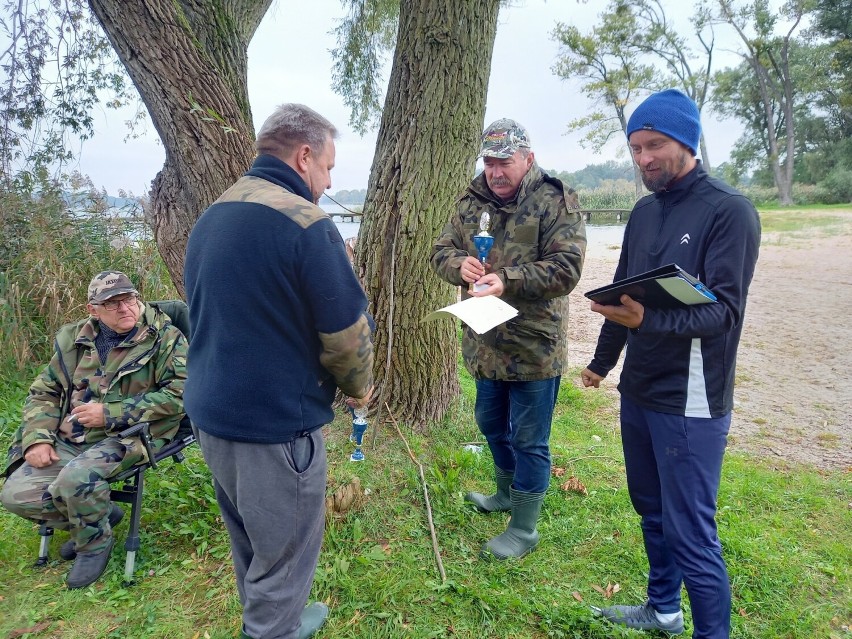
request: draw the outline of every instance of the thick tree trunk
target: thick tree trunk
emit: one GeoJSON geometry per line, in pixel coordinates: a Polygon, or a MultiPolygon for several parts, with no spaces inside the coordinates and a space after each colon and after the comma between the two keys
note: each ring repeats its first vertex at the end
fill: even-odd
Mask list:
{"type": "Polygon", "coordinates": [[[199,214],[246,170],[252,160],[254,132],[246,87],[248,44],[272,0],[88,0],[142,98],[166,151],[165,165],[153,182],[146,218],[153,228],[160,252],[179,291],[183,295],[183,265],[188,234],[199,214]]]}
{"type": "Polygon", "coordinates": [[[447,321],[420,323],[422,316],[456,300],[457,291],[435,277],[428,264],[433,243],[454,211],[454,201],[473,176],[479,137],[482,129],[493,45],[496,31],[499,0],[459,0],[443,4],[427,0],[402,0],[397,44],[356,251],[356,265],[368,295],[376,322],[375,400],[383,414],[386,401],[397,419],[419,425],[442,418],[458,391],[457,367],[458,343],[456,324],[447,321]]]}

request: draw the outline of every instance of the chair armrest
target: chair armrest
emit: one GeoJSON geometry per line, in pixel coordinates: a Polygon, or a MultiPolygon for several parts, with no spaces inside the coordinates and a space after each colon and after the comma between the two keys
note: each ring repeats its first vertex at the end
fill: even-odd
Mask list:
{"type": "Polygon", "coordinates": [[[124,438],[138,436],[145,449],[148,456],[148,462],[151,468],[156,468],[157,464],[154,450],[152,446],[152,438],[150,432],[150,423],[146,422],[141,422],[137,424],[119,432],[117,438],[124,438]]]}

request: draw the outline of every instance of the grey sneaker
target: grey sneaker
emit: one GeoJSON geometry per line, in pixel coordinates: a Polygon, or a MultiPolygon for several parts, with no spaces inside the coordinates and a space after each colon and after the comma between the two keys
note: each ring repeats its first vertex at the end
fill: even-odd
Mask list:
{"type": "Polygon", "coordinates": [[[604,608],[592,608],[595,614],[603,617],[613,623],[623,625],[629,628],[643,630],[658,630],[674,635],[681,634],[684,629],[683,615],[679,612],[676,618],[668,622],[661,622],[652,606],[647,601],[641,606],[625,606],[621,605],[604,608]]]}

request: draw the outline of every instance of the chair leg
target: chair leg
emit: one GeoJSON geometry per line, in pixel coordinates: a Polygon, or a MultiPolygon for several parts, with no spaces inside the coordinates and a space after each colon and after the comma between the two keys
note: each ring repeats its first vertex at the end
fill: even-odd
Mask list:
{"type": "Polygon", "coordinates": [[[136,554],[140,547],[140,538],[139,534],[141,515],[141,503],[143,494],[144,482],[144,472],[139,472],[134,479],[134,492],[131,504],[131,513],[128,534],[125,544],[125,550],[127,551],[125,563],[125,580],[128,584],[133,581],[133,576],[135,565],[136,554]]]}
{"type": "Polygon", "coordinates": [[[44,523],[42,523],[39,530],[40,539],[39,552],[38,558],[33,567],[43,567],[47,565],[49,560],[49,542],[54,532],[53,528],[44,523]]]}

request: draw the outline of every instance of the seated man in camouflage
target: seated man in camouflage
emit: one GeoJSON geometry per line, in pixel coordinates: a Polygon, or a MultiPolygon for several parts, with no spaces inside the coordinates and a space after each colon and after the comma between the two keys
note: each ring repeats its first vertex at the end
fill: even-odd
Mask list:
{"type": "Polygon", "coordinates": [[[88,289],[88,318],[62,327],[56,335],[53,358],[31,386],[23,411],[22,423],[10,448],[0,500],[5,508],[19,516],[70,531],[71,538],[59,552],[66,559],[76,558],[66,580],[70,589],[88,586],[104,574],[114,542],[112,530],[124,514],[111,500],[108,479],[145,460],[145,450],[138,438],[118,438],[120,432],[140,422],[148,422],[156,447],[173,438],[184,415],[183,390],[186,373],[187,340],[164,313],[141,302],[137,291],[125,273],[108,270],[93,277],[88,289]]]}

